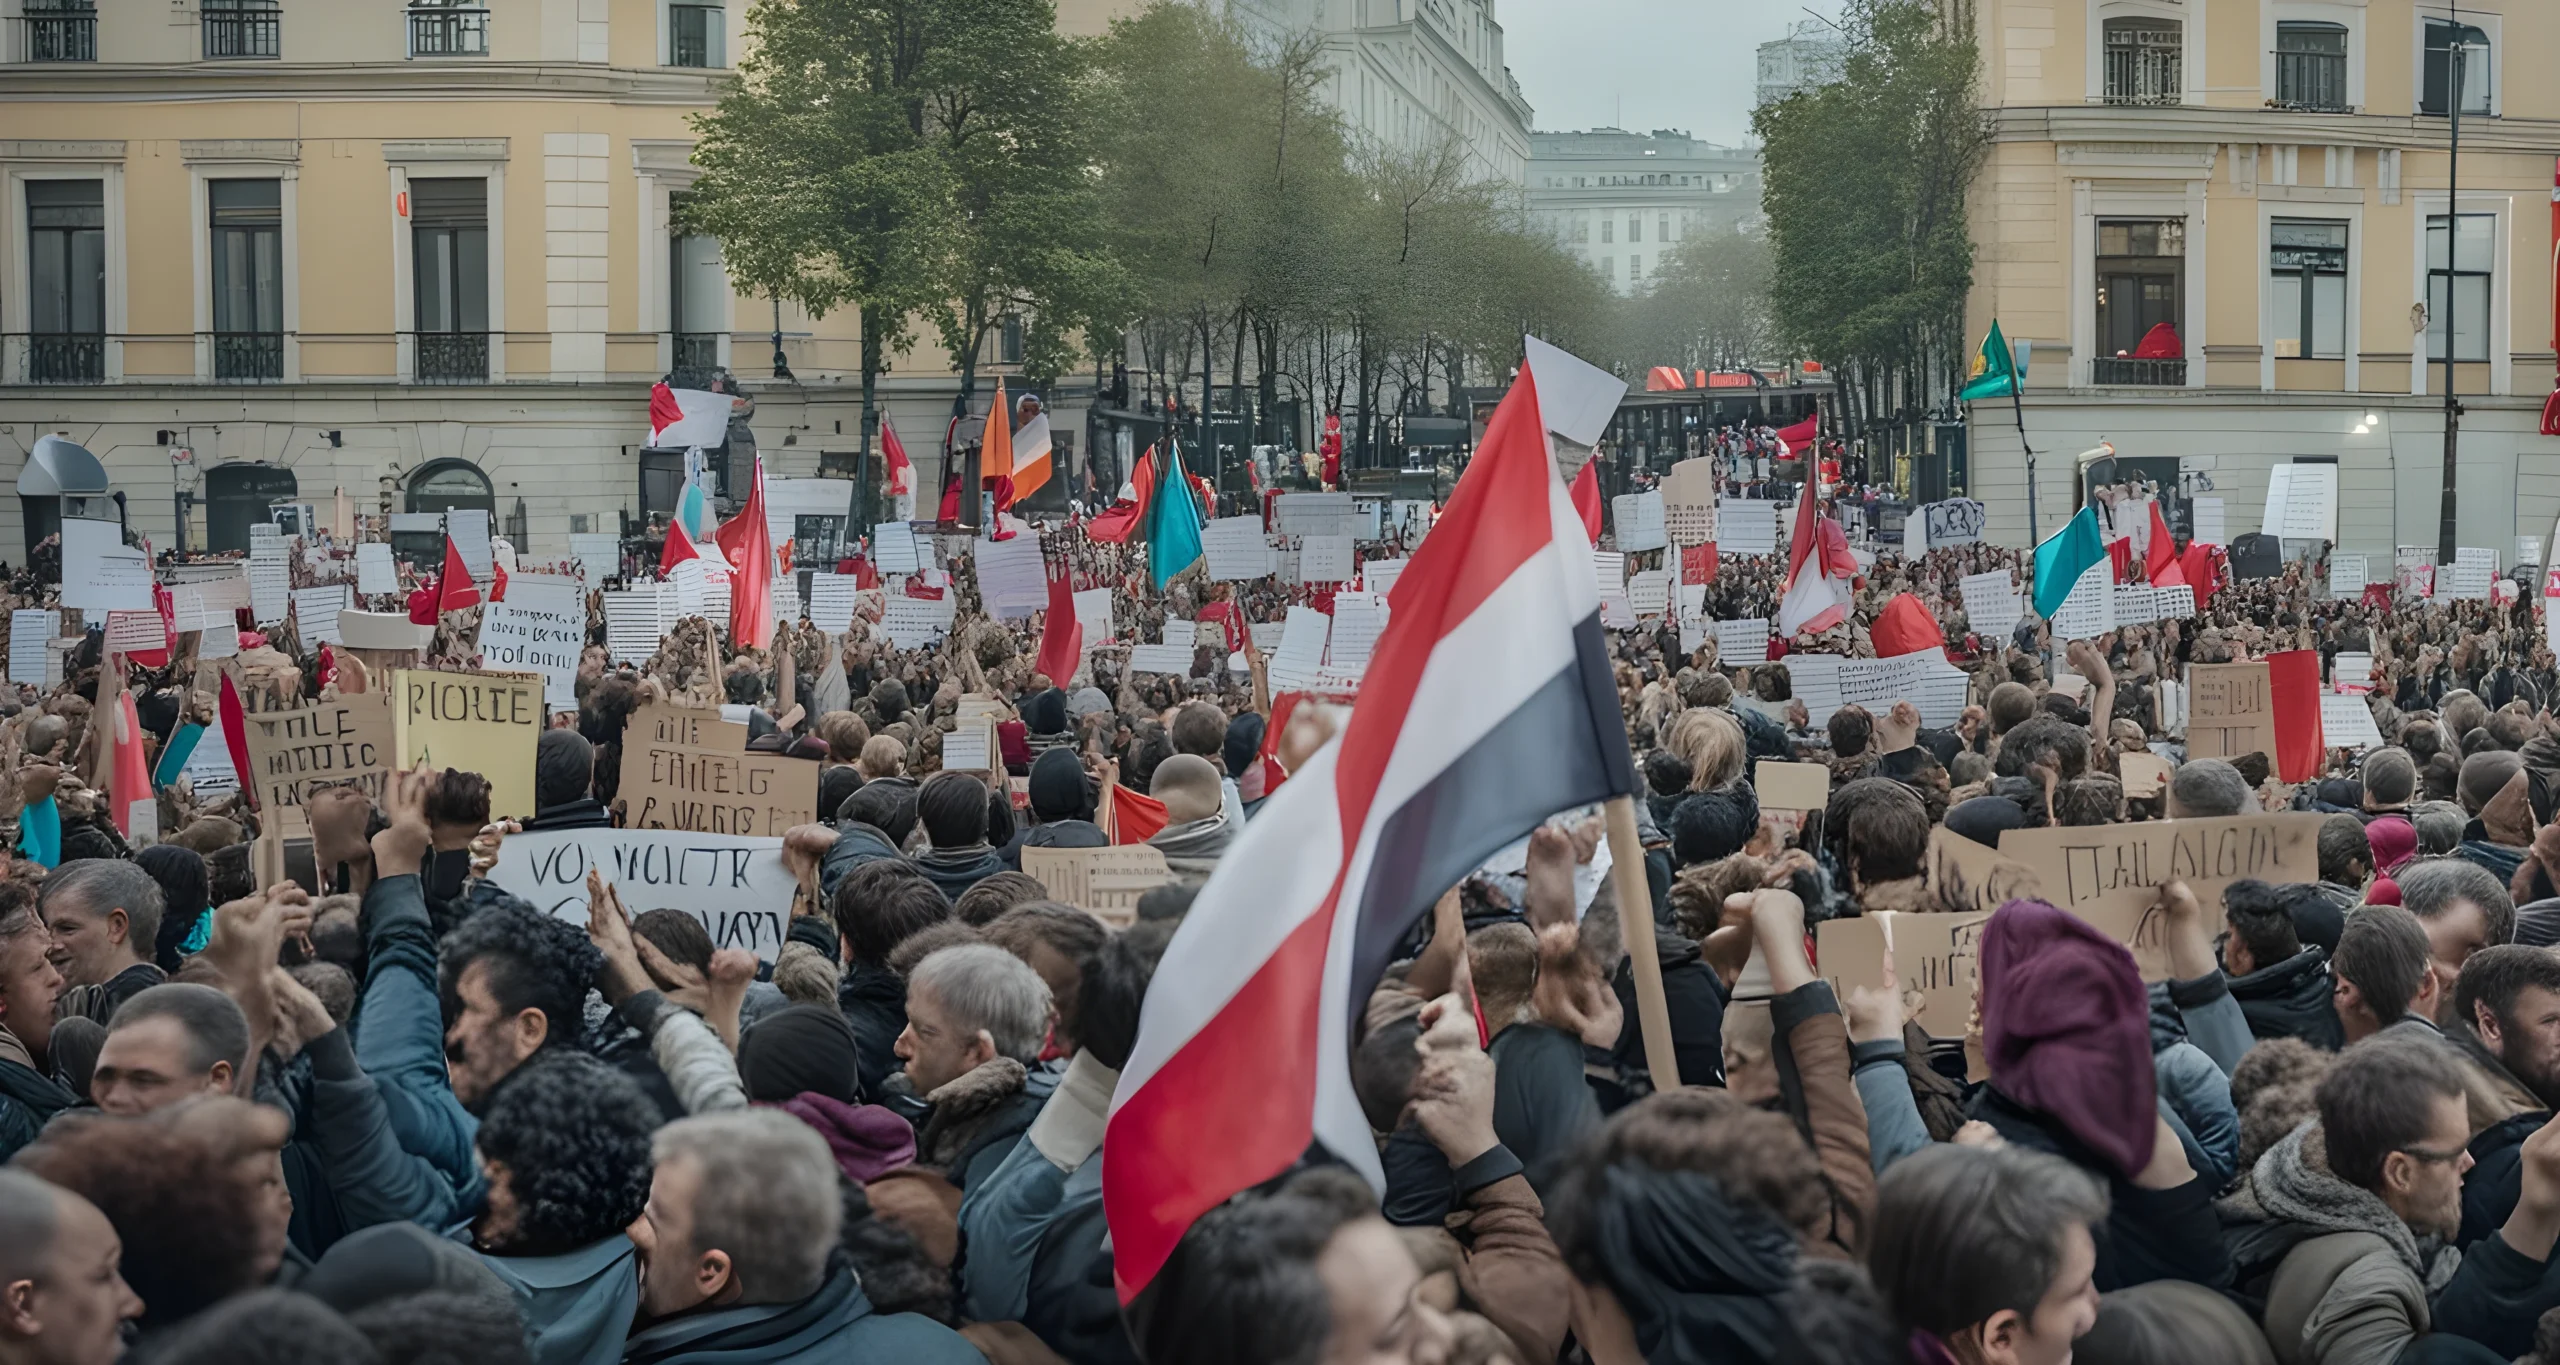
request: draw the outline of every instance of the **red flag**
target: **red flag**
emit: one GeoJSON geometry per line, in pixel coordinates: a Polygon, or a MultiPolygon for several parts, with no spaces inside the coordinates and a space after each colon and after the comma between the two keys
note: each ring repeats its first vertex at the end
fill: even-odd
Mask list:
{"type": "Polygon", "coordinates": [[[1076,671],[1083,650],[1083,630],[1074,608],[1072,574],[1061,573],[1050,576],[1047,581],[1048,605],[1035,668],[1049,677],[1053,686],[1066,687],[1076,671]]]}
{"type": "Polygon", "coordinates": [[[2106,542],[2106,549],[2112,564],[2113,583],[2121,584],[2131,583],[2132,579],[2132,543],[2129,535],[2106,542]]]}
{"type": "Polygon", "coordinates": [[[1775,430],[1775,437],[1786,444],[1792,457],[1796,457],[1815,442],[1818,431],[1818,414],[1809,415],[1801,421],[1786,428],[1775,430]]]}
{"type": "Polygon", "coordinates": [[[2219,590],[2219,566],[2216,555],[2216,547],[2191,542],[2181,559],[2179,572],[2184,582],[2192,587],[2200,611],[2207,605],[2215,592],[2219,590]]]}
{"type": "Polygon", "coordinates": [[[1943,632],[1934,614],[1911,592],[1902,592],[1892,599],[1874,621],[1870,631],[1876,657],[1884,659],[1931,650],[1943,651],[1945,646],[1943,632]]]}
{"type": "Polygon", "coordinates": [[[735,648],[760,648],[772,643],[775,625],[772,591],[777,566],[766,516],[765,470],[759,455],[746,502],[734,516],[715,531],[714,538],[730,562],[734,577],[731,597],[730,636],[735,648]]]}
{"type": "Polygon", "coordinates": [[[1597,487],[1596,457],[1586,461],[1571,484],[1570,490],[1572,505],[1580,517],[1592,544],[1596,545],[1600,539],[1602,524],[1602,501],[1597,487]]]}
{"type": "Polygon", "coordinates": [[[438,581],[435,611],[440,615],[445,612],[466,609],[479,603],[480,596],[455,542],[448,536],[445,560],[438,581]]]}
{"type": "Polygon", "coordinates": [[[2150,523],[2145,562],[2147,579],[2153,586],[2172,586],[2184,581],[2177,573],[2178,560],[2174,545],[2157,499],[2149,502],[2150,523]]]}
{"type": "Polygon", "coordinates": [[[2276,767],[2281,780],[2294,784],[2317,777],[2321,770],[2324,746],[2320,696],[2320,659],[2316,650],[2295,650],[2268,655],[2270,702],[2276,736],[2276,767]]]}
{"type": "Polygon", "coordinates": [[[1717,577],[1719,566],[1719,553],[1714,541],[1697,545],[1684,547],[1682,553],[1682,582],[1692,584],[1712,584],[1717,577]]]}
{"type": "Polygon", "coordinates": [[[699,548],[685,528],[681,516],[670,520],[659,567],[660,578],[669,577],[677,564],[702,557],[699,548]]]}
{"type": "Polygon", "coordinates": [[[912,464],[885,411],[881,416],[879,432],[886,466],[888,491],[893,495],[909,494],[914,491],[912,464]]]}
{"type": "Polygon", "coordinates": [[[508,583],[508,575],[502,562],[493,560],[492,575],[492,586],[489,596],[490,602],[504,602],[508,583]]]}
{"type": "MultiPolygon", "coordinates": [[[[235,774],[252,774],[246,736],[245,712],[230,672],[221,672],[217,708],[218,720],[235,774]]],[[[242,793],[254,810],[257,806],[256,782],[245,781],[241,783],[242,793]]]]}
{"type": "Polygon", "coordinates": [[[653,434],[671,428],[684,419],[684,411],[668,384],[660,382],[651,387],[649,403],[649,424],[653,434]]]}
{"type": "MultiPolygon", "coordinates": [[[[149,805],[156,800],[144,756],[143,733],[132,692],[120,690],[115,700],[112,775],[110,787],[110,815],[117,829],[129,839],[133,836],[132,807],[138,803],[149,805]]],[[[156,807],[152,820],[156,829],[156,807]]]]}
{"type": "Polygon", "coordinates": [[[1103,802],[1106,828],[1113,844],[1137,844],[1145,842],[1163,829],[1168,822],[1168,814],[1162,802],[1118,782],[1111,782],[1105,789],[1103,802]]]}

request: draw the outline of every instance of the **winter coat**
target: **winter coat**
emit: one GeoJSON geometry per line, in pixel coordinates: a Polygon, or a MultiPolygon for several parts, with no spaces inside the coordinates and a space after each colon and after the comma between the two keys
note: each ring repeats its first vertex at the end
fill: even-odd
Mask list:
{"type": "Polygon", "coordinates": [[[1045,822],[1023,829],[999,854],[1008,870],[1021,871],[1022,853],[1025,848],[1081,849],[1106,847],[1109,843],[1108,836],[1090,820],[1069,819],[1045,822]]]}
{"type": "Polygon", "coordinates": [[[604,804],[590,796],[542,809],[522,826],[525,832],[602,828],[611,828],[611,816],[604,804]]]}
{"type": "Polygon", "coordinates": [[[2327,1168],[2317,1120],[2303,1124],[2262,1155],[2244,1187],[2223,1207],[2237,1246],[2254,1269],[2267,1263],[2266,1249],[2282,1245],[2281,1257],[2263,1281],[2266,1305],[2263,1322],[2281,1365],[2390,1365],[2411,1341],[2432,1329],[2432,1302],[2451,1282],[2462,1262],[2461,1252],[2432,1238],[2421,1238],[2375,1194],[2336,1177],[2327,1168]]]}
{"type": "Polygon", "coordinates": [[[1027,1091],[1028,1072],[1022,1063],[1000,1055],[925,1095],[931,1110],[918,1130],[917,1164],[941,1172],[964,1193],[973,1183],[992,1174],[1039,1113],[1045,1099],[1027,1091]]]}
{"type": "Polygon", "coordinates": [[[2292,1036],[2324,1050],[2335,1051],[2344,1046],[2343,1030],[2332,1002],[2333,984],[2327,968],[2327,955],[2318,947],[2308,946],[2292,957],[2229,980],[2230,994],[2238,1001],[2253,1036],[2261,1041],[2292,1036]]]}
{"type": "Polygon", "coordinates": [[[866,823],[848,820],[838,823],[836,840],[820,858],[821,892],[831,902],[838,884],[855,868],[870,861],[904,856],[882,831],[866,823]]]}
{"type": "Polygon", "coordinates": [[[2466,1249],[2497,1232],[2513,1212],[2521,1196],[2521,1147],[2524,1141],[2553,1118],[2551,1111],[2525,1111],[2486,1128],[2475,1135],[2468,1148],[2475,1165],[2464,1175],[2462,1201],[2463,1217],[2456,1244],[2466,1249]]]}
{"type": "Polygon", "coordinates": [[[1543,1199],[1546,1185],[1564,1160],[1602,1120],[1598,1102],[1584,1078],[1581,1040],[1544,1023],[1512,1024],[1494,1038],[1490,1052],[1496,1070],[1492,1120],[1497,1138],[1523,1163],[1531,1183],[1543,1199]]]}
{"type": "Polygon", "coordinates": [[[0,1162],[34,1141],[46,1124],[56,1115],[80,1103],[74,1093],[34,1067],[31,1058],[16,1037],[0,1027],[0,1162]]]}
{"type": "Polygon", "coordinates": [[[951,1329],[915,1313],[882,1314],[875,1311],[846,1263],[839,1260],[814,1294],[794,1302],[731,1306],[697,1311],[662,1320],[632,1334],[620,1357],[625,1365],[834,1365],[838,1362],[897,1362],[901,1365],[984,1365],[980,1352],[951,1329]]]}
{"type": "Polygon", "coordinates": [[[1007,869],[999,854],[983,842],[963,848],[947,850],[930,850],[912,855],[909,861],[955,903],[976,883],[1007,869]]]}
{"type": "Polygon", "coordinates": [[[2212,1204],[2214,1184],[2203,1174],[2171,1190],[2150,1190],[2139,1187],[2052,1118],[2029,1109],[2001,1093],[1996,1080],[1974,1093],[1970,1116],[1988,1124],[2009,1144],[2062,1157],[2107,1184],[2110,1200],[2104,1236],[2100,1237],[2093,1281],[2101,1292],[2162,1279],[2181,1279],[2218,1289],[2230,1284],[2231,1263],[2212,1204]]]}
{"type": "Polygon", "coordinates": [[[914,1161],[914,1129],[901,1117],[880,1105],[849,1105],[826,1095],[805,1091],[775,1106],[806,1122],[826,1140],[844,1178],[860,1185],[914,1161]]]}
{"type": "Polygon", "coordinates": [[[883,1095],[888,1078],[902,1066],[893,1052],[896,1041],[906,1028],[906,985],[904,979],[884,966],[856,962],[844,972],[838,990],[837,1005],[855,1034],[861,1096],[875,1100],[883,1095]]]}
{"type": "MultiPolygon", "coordinates": [[[[554,1256],[509,1256],[480,1252],[482,1262],[504,1282],[516,1298],[535,1365],[613,1365],[622,1359],[625,1341],[639,1304],[637,1249],[627,1236],[617,1233],[584,1248],[554,1256]]],[[[469,1242],[468,1225],[447,1234],[455,1240],[469,1242]]]]}
{"type": "Polygon", "coordinates": [[[449,1087],[437,970],[437,935],[431,923],[419,875],[380,877],[365,892],[361,913],[368,953],[362,993],[352,1025],[358,1065],[379,1091],[392,1132],[403,1150],[425,1158],[454,1188],[458,1209],[474,1208],[483,1193],[482,1173],[473,1147],[478,1120],[464,1109],[449,1087]]]}
{"type": "Polygon", "coordinates": [[[1063,1080],[1028,1128],[1025,1136],[989,1175],[967,1187],[957,1216],[965,1254],[959,1278],[961,1313],[968,1321],[1020,1321],[1026,1312],[1033,1264],[1045,1235],[1059,1213],[1070,1177],[1090,1161],[1098,1167],[1101,1136],[1118,1072],[1094,1060],[1090,1052],[1079,1052],[1069,1064],[1063,1080]]]}

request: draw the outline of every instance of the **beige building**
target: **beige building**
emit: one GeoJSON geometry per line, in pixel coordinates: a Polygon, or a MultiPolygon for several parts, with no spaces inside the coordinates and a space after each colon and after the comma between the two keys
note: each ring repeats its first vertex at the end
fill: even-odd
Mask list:
{"type": "Polygon", "coordinates": [[[2008,404],[1973,404],[1969,488],[1989,505],[1992,535],[2014,545],[2055,529],[2078,501],[2072,455],[2105,440],[2162,483],[2208,481],[2227,506],[2231,535],[2258,530],[2270,467],[2291,460],[2335,460],[2340,467],[2339,548],[2388,558],[2395,545],[2435,545],[2442,472],[2444,353],[2451,346],[2463,401],[2458,540],[2518,559],[2517,536],[2545,537],[2560,502],[2560,440],[2539,436],[2539,411],[2554,379],[2550,206],[2560,137],[2560,86],[2533,76],[2560,57],[2560,9],[2542,0],[2479,0],[2455,10],[2416,0],[1980,0],[1982,88],[1997,138],[1969,202],[1978,259],[1966,327],[1978,338],[1996,316],[2009,338],[2033,347],[2023,422],[2037,456],[2038,516],[2031,528],[2016,421],[2008,404]],[[2461,102],[2458,204],[2450,195],[2449,111],[2461,102]]]}
{"type": "MultiPolygon", "coordinates": [[[[99,455],[135,529],[159,547],[237,548],[270,501],[349,490],[368,511],[484,506],[536,556],[561,553],[572,531],[610,532],[643,513],[644,462],[662,490],[673,456],[643,456],[649,383],[732,367],[757,399],[753,427],[773,475],[850,471],[859,442],[858,343],[850,312],[819,320],[732,292],[713,242],[669,233],[670,202],[691,184],[689,116],[708,108],[745,30],[746,0],[427,0],[360,5],[337,0],[0,0],[0,476],[41,491],[23,464],[37,437],[59,432],[99,455]],[[793,378],[772,380],[776,332],[793,378]]],[[[953,383],[939,351],[924,343],[886,386],[897,427],[932,478],[953,383]]],[[[0,558],[17,563],[54,510],[38,496],[0,523],[0,558]]]]}

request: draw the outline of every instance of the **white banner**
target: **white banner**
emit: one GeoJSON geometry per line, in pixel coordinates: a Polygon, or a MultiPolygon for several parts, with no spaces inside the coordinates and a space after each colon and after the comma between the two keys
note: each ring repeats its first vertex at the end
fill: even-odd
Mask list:
{"type": "Polygon", "coordinates": [[[767,962],[778,956],[797,883],[781,858],[782,839],[651,829],[595,829],[517,833],[506,838],[488,880],[547,914],[584,926],[588,918],[587,870],[593,866],[614,884],[625,908],[634,916],[661,908],[681,910],[702,920],[715,948],[745,947],[767,962]]]}

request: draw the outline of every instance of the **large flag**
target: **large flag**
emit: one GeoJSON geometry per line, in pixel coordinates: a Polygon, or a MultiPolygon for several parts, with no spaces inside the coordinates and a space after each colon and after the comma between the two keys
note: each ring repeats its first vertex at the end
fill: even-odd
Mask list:
{"type": "Polygon", "coordinates": [[[651,449],[683,449],[691,447],[716,447],[724,442],[734,399],[728,394],[688,389],[676,389],[661,381],[651,389],[649,409],[651,449]]]}
{"type": "Polygon", "coordinates": [[[734,573],[731,596],[730,635],[733,648],[762,648],[772,641],[776,624],[772,595],[776,567],[770,529],[767,522],[765,472],[759,456],[745,505],[714,535],[734,573]]]}
{"type": "Polygon", "coordinates": [[[1957,396],[1961,401],[2012,396],[2018,392],[2018,380],[2011,349],[2003,336],[1998,321],[1994,319],[1973,363],[1968,380],[1957,396]]]}
{"type": "Polygon", "coordinates": [[[1048,416],[1045,409],[1037,413],[1011,436],[1013,496],[1016,501],[1027,498],[1052,476],[1052,441],[1048,416]]]}
{"type": "Polygon", "coordinates": [[[1035,668],[1049,678],[1053,686],[1063,688],[1069,685],[1081,661],[1084,643],[1081,623],[1075,610],[1072,572],[1059,572],[1047,579],[1047,608],[1035,668]]]}
{"type": "Polygon", "coordinates": [[[1178,444],[1168,442],[1168,457],[1158,475],[1158,486],[1153,493],[1143,495],[1146,507],[1139,520],[1142,535],[1148,545],[1150,572],[1154,587],[1160,592],[1169,580],[1203,557],[1203,525],[1198,502],[1193,496],[1179,456],[1178,444]]]}
{"type": "Polygon", "coordinates": [[[1801,450],[1809,451],[1817,442],[1819,414],[1811,414],[1796,424],[1773,432],[1774,437],[1788,447],[1791,459],[1794,452],[1801,450]]]}
{"type": "Polygon", "coordinates": [[[982,434],[980,469],[982,485],[995,492],[994,508],[999,513],[1010,506],[1015,496],[1012,463],[1013,440],[1012,419],[1003,379],[998,375],[982,434]]]}
{"type": "Polygon", "coordinates": [[[887,490],[892,496],[895,520],[912,520],[916,490],[914,468],[887,414],[883,412],[880,417],[880,435],[887,476],[887,490]]]}
{"type": "Polygon", "coordinates": [[[1778,610],[1777,635],[1789,639],[1800,633],[1818,633],[1844,622],[1851,599],[1850,584],[1857,564],[1837,523],[1820,515],[1816,479],[1805,479],[1790,542],[1788,579],[1778,610]]]}
{"type": "Polygon", "coordinates": [[[1348,1062],[1352,1028],[1400,941],[1448,886],[1555,812],[1637,789],[1602,630],[1588,542],[1545,439],[1536,384],[1526,367],[1493,416],[1485,438],[1435,529],[1411,557],[1346,730],[1307,761],[1231,843],[1169,946],[1145,1003],[1135,1048],[1120,1075],[1104,1139],[1104,1197],[1119,1292],[1125,1303],[1152,1280],[1193,1220],[1237,1192],[1289,1169],[1314,1139],[1382,1185],[1375,1141],[1352,1088],[1348,1062]]]}
{"type": "Polygon", "coordinates": [[[659,573],[661,578],[670,577],[676,564],[703,558],[693,538],[686,529],[681,518],[671,519],[663,546],[659,573]]]}
{"type": "Polygon", "coordinates": [[[435,612],[440,617],[442,613],[467,609],[480,603],[480,595],[456,543],[448,535],[445,559],[436,583],[435,612]]]}
{"type": "Polygon", "coordinates": [[[1597,454],[1584,462],[1570,485],[1570,501],[1578,516],[1591,544],[1596,545],[1602,535],[1603,509],[1596,471],[1597,454]]]}
{"type": "Polygon", "coordinates": [[[2146,548],[2145,579],[2154,586],[2176,586],[2184,582],[2172,536],[2161,510],[2158,498],[2148,499],[2149,511],[2148,543],[2146,548]]]}
{"type": "Polygon", "coordinates": [[[2035,548],[2033,606],[2037,614],[2050,619],[2083,575],[2093,566],[2109,559],[2094,507],[2084,505],[2062,530],[2035,548]]]}

